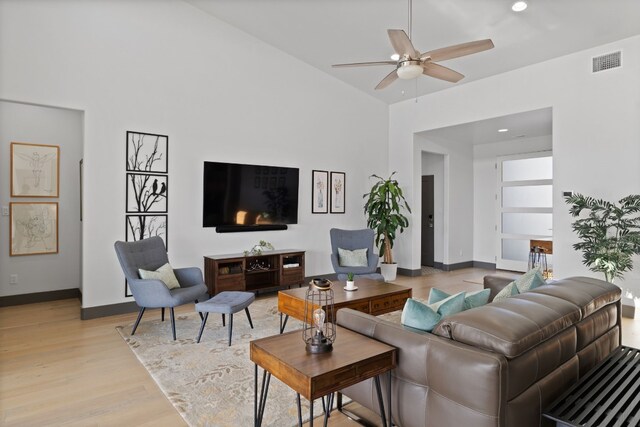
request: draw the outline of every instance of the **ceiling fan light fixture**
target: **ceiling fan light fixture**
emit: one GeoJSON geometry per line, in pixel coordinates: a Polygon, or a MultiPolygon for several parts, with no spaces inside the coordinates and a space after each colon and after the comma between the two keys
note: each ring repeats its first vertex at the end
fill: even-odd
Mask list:
{"type": "Polygon", "coordinates": [[[396,53],[395,53],[390,56],[390,59],[396,61],[400,59],[400,55],[396,53]]]}
{"type": "Polygon", "coordinates": [[[525,10],[528,6],[526,1],[521,1],[515,1],[512,6],[512,10],[515,12],[521,12],[525,10]]]}
{"type": "Polygon", "coordinates": [[[400,79],[407,80],[413,79],[419,76],[423,73],[423,67],[417,64],[410,63],[408,64],[404,64],[397,68],[397,74],[400,79]]]}

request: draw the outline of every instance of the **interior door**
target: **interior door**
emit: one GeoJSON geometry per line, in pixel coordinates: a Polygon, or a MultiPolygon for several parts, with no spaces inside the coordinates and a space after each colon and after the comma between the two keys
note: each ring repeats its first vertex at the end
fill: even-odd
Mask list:
{"type": "Polygon", "coordinates": [[[421,265],[432,267],[434,266],[434,175],[429,175],[427,176],[422,176],[422,206],[421,261],[421,265]]]}
{"type": "MultiPolygon", "coordinates": [[[[497,196],[497,229],[496,268],[501,269],[526,272],[530,250],[531,240],[552,240],[553,184],[553,177],[552,156],[551,152],[539,152],[513,156],[499,157],[496,165],[498,181],[497,196]]],[[[551,257],[547,257],[548,266],[552,263],[551,257]]]]}

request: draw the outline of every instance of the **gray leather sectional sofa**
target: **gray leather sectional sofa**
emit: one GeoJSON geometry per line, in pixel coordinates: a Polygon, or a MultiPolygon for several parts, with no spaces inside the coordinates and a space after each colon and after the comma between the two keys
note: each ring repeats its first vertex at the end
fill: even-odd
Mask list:
{"type": "MultiPolygon", "coordinates": [[[[553,425],[541,416],[544,408],[618,346],[621,341],[620,288],[603,281],[585,277],[572,277],[555,282],[505,300],[462,312],[442,320],[431,333],[422,332],[349,309],[338,310],[337,321],[341,325],[399,348],[398,365],[392,376],[392,399],[394,424],[404,427],[483,426],[530,426],[553,425]]],[[[379,412],[373,381],[369,380],[343,390],[345,395],[374,411],[379,412]]],[[[491,288],[493,295],[511,280],[488,275],[485,279],[485,287],[491,288]]]]}

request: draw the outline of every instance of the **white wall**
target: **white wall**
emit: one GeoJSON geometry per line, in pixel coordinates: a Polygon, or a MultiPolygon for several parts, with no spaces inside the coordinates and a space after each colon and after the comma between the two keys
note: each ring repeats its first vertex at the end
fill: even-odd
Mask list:
{"type": "Polygon", "coordinates": [[[538,137],[522,138],[500,142],[476,145],[473,148],[474,155],[473,166],[474,181],[473,260],[495,264],[498,233],[495,228],[497,219],[498,200],[496,198],[498,177],[495,165],[499,156],[546,151],[552,151],[552,135],[538,137]]]}
{"type": "Polygon", "coordinates": [[[433,153],[422,151],[422,176],[434,175],[434,192],[433,196],[434,200],[434,260],[437,263],[443,263],[444,251],[444,173],[445,155],[433,153]]]}
{"type": "Polygon", "coordinates": [[[329,231],[331,227],[357,228],[365,226],[361,195],[369,189],[368,175],[387,173],[388,106],[377,100],[179,0],[157,2],[137,1],[34,1],[3,1],[0,5],[0,97],[85,110],[85,212],[83,248],[84,307],[125,302],[123,277],[113,249],[113,242],[124,237],[125,167],[125,134],[128,129],[169,135],[169,257],[174,266],[203,265],[203,255],[241,251],[263,239],[272,242],[276,248],[299,248],[307,251],[307,275],[331,273],[329,231]],[[202,164],[206,160],[300,167],[299,224],[291,226],[288,231],[218,234],[212,228],[202,229],[202,164]],[[346,215],[311,215],[311,169],[346,171],[346,215]]]}
{"type": "Polygon", "coordinates": [[[58,215],[59,253],[24,256],[9,256],[9,244],[10,227],[9,216],[2,216],[0,222],[0,235],[2,239],[0,246],[0,296],[4,296],[76,288],[81,288],[80,264],[81,254],[81,237],[79,182],[79,161],[82,157],[82,113],[78,111],[36,106],[4,101],[0,101],[0,168],[2,175],[0,190],[0,205],[8,208],[10,202],[58,202],[58,215]],[[60,146],[60,189],[59,198],[10,198],[10,148],[11,142],[20,142],[60,146]],[[9,284],[11,274],[18,274],[18,284],[9,284]]]}
{"type": "MultiPolygon", "coordinates": [[[[420,158],[415,162],[416,133],[438,128],[547,107],[553,107],[554,197],[554,275],[558,277],[581,275],[598,276],[581,265],[581,255],[572,249],[571,244],[577,241],[570,227],[571,219],[562,197],[562,191],[573,191],[614,200],[633,193],[640,193],[640,143],[640,35],[616,42],[462,85],[413,100],[395,104],[390,107],[389,136],[389,169],[402,171],[397,178],[413,202],[418,194],[415,182],[419,174],[420,158]],[[591,73],[591,57],[615,51],[623,50],[623,67],[595,74],[591,73]]],[[[417,268],[419,264],[419,226],[414,226],[402,235],[396,246],[400,267],[417,268]]],[[[634,272],[627,274],[626,281],[618,284],[636,293],[640,291],[640,264],[634,272]]],[[[468,232],[451,226],[451,232],[455,234],[468,232]]],[[[413,222],[420,219],[417,212],[413,217],[413,222]]]]}

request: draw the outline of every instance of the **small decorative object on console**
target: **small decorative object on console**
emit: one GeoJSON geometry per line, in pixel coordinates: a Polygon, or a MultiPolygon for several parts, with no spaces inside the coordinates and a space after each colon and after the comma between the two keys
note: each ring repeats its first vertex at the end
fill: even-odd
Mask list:
{"type": "Polygon", "coordinates": [[[269,242],[262,240],[257,243],[259,244],[254,245],[252,249],[250,251],[246,251],[246,250],[243,252],[245,256],[257,255],[258,256],[262,255],[263,250],[273,250],[275,249],[273,245],[269,242]]]}
{"type": "Polygon", "coordinates": [[[315,278],[312,279],[306,292],[305,299],[303,335],[303,339],[306,344],[306,349],[308,353],[323,353],[332,351],[336,336],[336,323],[334,307],[334,294],[332,288],[332,282],[326,279],[315,278]]]}
{"type": "Polygon", "coordinates": [[[352,272],[348,272],[347,275],[346,287],[344,289],[349,291],[356,290],[357,290],[357,287],[355,286],[354,277],[354,273],[352,272]]]}

